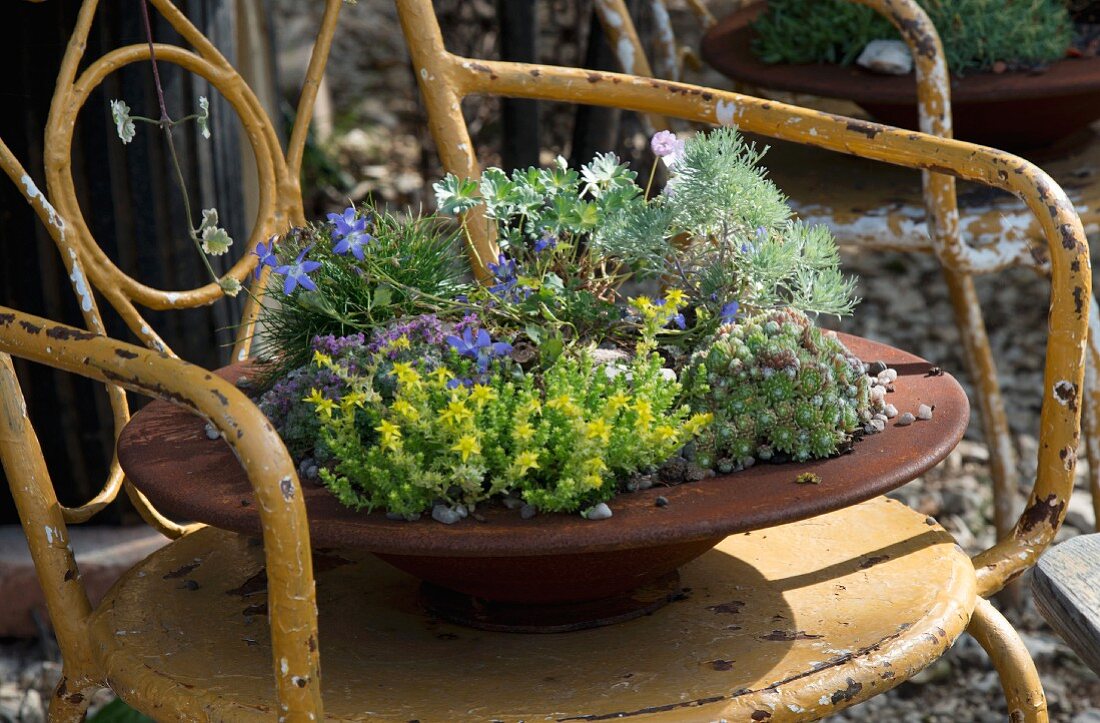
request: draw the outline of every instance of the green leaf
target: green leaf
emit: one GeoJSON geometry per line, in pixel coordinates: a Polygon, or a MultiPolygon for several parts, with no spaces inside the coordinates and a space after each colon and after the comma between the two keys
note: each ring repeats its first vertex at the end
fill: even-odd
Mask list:
{"type": "Polygon", "coordinates": [[[478,185],[476,181],[466,178],[461,179],[449,173],[441,180],[433,185],[436,196],[437,205],[441,213],[459,214],[469,210],[479,204],[481,200],[477,197],[478,191],[478,185]]]}
{"type": "Polygon", "coordinates": [[[393,289],[387,285],[381,285],[375,289],[372,300],[372,307],[383,307],[387,306],[391,303],[393,296],[393,289]]]}
{"type": "Polygon", "coordinates": [[[525,328],[525,333],[531,341],[537,345],[541,343],[542,333],[542,329],[538,325],[532,324],[528,324],[525,328]]]}

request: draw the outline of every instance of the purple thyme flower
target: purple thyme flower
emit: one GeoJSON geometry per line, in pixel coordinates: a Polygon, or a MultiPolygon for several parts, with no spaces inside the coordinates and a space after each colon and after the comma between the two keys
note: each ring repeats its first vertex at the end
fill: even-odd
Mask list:
{"type": "Polygon", "coordinates": [[[319,268],[322,264],[316,261],[305,261],[306,254],[312,249],[312,243],[300,252],[293,264],[280,266],[275,269],[276,273],[286,276],[283,289],[284,295],[289,296],[298,285],[309,291],[315,291],[317,287],[311,278],[307,275],[319,268]]]}
{"type": "Polygon", "coordinates": [[[366,230],[368,218],[359,218],[355,208],[351,205],[342,214],[328,213],[328,219],[334,226],[332,234],[334,240],[338,240],[332,251],[338,255],[345,255],[350,251],[359,261],[364,259],[363,247],[369,243],[373,237],[366,230]]]}
{"type": "Polygon", "coordinates": [[[257,256],[259,260],[254,272],[254,278],[259,279],[264,266],[276,267],[278,264],[278,260],[274,252],[274,246],[277,239],[277,235],[272,235],[268,240],[266,246],[262,241],[257,243],[256,247],[252,254],[257,256]]]}
{"type": "Polygon", "coordinates": [[[476,360],[479,371],[485,372],[493,358],[506,356],[511,353],[513,348],[511,344],[504,342],[492,342],[490,335],[483,329],[478,330],[475,338],[472,329],[467,327],[462,333],[462,337],[454,336],[447,336],[446,340],[449,345],[462,356],[466,356],[476,360]]]}
{"type": "Polygon", "coordinates": [[[670,162],[676,160],[684,151],[684,141],[678,139],[676,135],[670,131],[662,130],[653,135],[651,139],[651,148],[654,154],[659,157],[668,159],[670,162]]]}
{"type": "Polygon", "coordinates": [[[735,322],[739,312],[739,303],[736,301],[730,301],[722,306],[719,316],[722,322],[727,324],[735,322]]]}

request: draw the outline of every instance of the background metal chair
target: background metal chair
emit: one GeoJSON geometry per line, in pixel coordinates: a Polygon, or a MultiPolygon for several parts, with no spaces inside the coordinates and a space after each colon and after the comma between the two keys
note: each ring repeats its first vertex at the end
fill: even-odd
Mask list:
{"type": "MultiPolygon", "coordinates": [[[[974,277],[1020,266],[1047,274],[1047,258],[1036,242],[1040,232],[1030,213],[1015,197],[980,192],[958,195],[953,178],[927,173],[920,185],[913,174],[857,158],[840,159],[809,147],[782,144],[768,152],[769,175],[783,188],[797,214],[808,223],[823,223],[831,228],[840,243],[867,249],[931,253],[940,261],[963,347],[963,357],[974,384],[987,446],[994,497],[994,524],[999,538],[1009,532],[1018,505],[1016,455],[994,358],[975,289],[974,277]]],[[[951,138],[950,91],[945,57],[931,58],[917,51],[918,43],[937,32],[913,0],[850,0],[872,8],[894,22],[915,59],[922,132],[951,138]]],[[[1082,148],[1044,162],[1042,167],[1064,186],[1079,212],[1088,233],[1100,229],[1100,183],[1092,177],[1100,158],[1100,136],[1082,148]]],[[[618,56],[625,69],[629,61],[643,76],[651,66],[624,0],[603,0],[596,4],[610,41],[621,43],[618,56]]],[[[669,63],[666,48],[679,46],[658,0],[653,0],[651,11],[657,26],[654,56],[667,59],[655,65],[658,77],[679,80],[683,67],[669,63]]],[[[1089,433],[1084,442],[1089,461],[1087,477],[1097,521],[1100,525],[1100,433],[1089,433]]],[[[1089,391],[1082,402],[1085,429],[1100,429],[1100,392],[1089,391]]],[[[1095,369],[1100,362],[1099,326],[1090,337],[1088,368],[1095,369]]],[[[699,16],[703,29],[713,28],[715,19],[704,8],[699,16]]],[[[1098,307],[1092,298],[1094,318],[1098,307]]]]}
{"type": "MultiPolygon", "coordinates": [[[[149,59],[148,46],[121,48],[76,74],[97,2],[86,0],[61,76],[46,138],[50,203],[3,147],[0,163],[41,217],[59,246],[86,314],[89,330],[65,327],[9,309],[0,309],[0,450],[62,647],[66,668],[50,711],[53,720],[78,720],[94,687],[109,684],[133,706],[155,715],[203,718],[313,720],[323,717],[318,651],[327,650],[325,688],[331,711],[344,718],[372,714],[371,702],[387,691],[345,685],[340,676],[363,668],[363,646],[376,644],[388,665],[404,648],[362,633],[349,650],[336,627],[319,636],[305,512],[291,460],[260,414],[238,391],[209,373],[172,358],[143,326],[134,303],[160,309],[218,300],[217,286],[176,294],[149,289],[118,272],[88,235],[66,174],[71,124],[88,90],[117,64],[149,59]],[[118,472],[93,505],[66,513],[54,498],[7,354],[56,366],[112,385],[117,420],[125,421],[124,387],[181,403],[209,419],[233,445],[251,477],[265,526],[262,549],[239,535],[154,522],[179,538],[120,580],[101,609],[91,610],[67,541],[66,524],[82,520],[119,489],[118,472]],[[89,283],[121,312],[150,350],[106,339],[89,283]],[[256,627],[227,604],[230,584],[237,596],[261,595],[271,628],[256,627]],[[193,586],[179,583],[197,561],[203,565],[193,586]],[[232,667],[230,674],[210,674],[214,662],[232,667]]],[[[492,94],[613,106],[719,124],[917,169],[934,169],[1018,194],[1035,214],[1049,245],[1053,285],[1038,477],[1026,510],[1010,535],[969,562],[938,526],[900,504],[878,500],[769,532],[770,544],[729,549],[757,566],[764,592],[790,588],[800,616],[820,613],[831,643],[854,645],[822,667],[813,665],[815,640],[790,639],[799,651],[797,671],[765,670],[746,693],[666,705],[670,691],[638,706],[637,712],[670,719],[763,713],[775,720],[817,718],[894,686],[940,655],[966,626],[987,649],[1001,674],[1013,716],[1045,721],[1045,704],[1035,670],[1018,637],[984,598],[1031,565],[1054,537],[1073,486],[1087,310],[1074,302],[1092,289],[1083,227],[1063,191],[1036,167],[1008,154],[712,89],[627,75],[461,58],[447,52],[429,0],[397,0],[401,20],[429,113],[429,124],[448,170],[473,177],[478,169],[458,103],[467,95],[492,94]],[[848,575],[869,592],[904,584],[911,595],[889,610],[833,589],[835,601],[822,610],[823,591],[801,580],[805,546],[826,533],[838,539],[834,567],[810,571],[819,586],[848,575]],[[908,554],[864,568],[857,562],[884,543],[908,554]],[[860,541],[850,531],[874,521],[875,539],[860,541]],[[834,625],[846,611],[866,625],[834,625]]],[[[260,167],[262,210],[251,243],[302,219],[297,182],[306,123],[342,1],[329,0],[285,159],[266,118],[237,74],[167,0],[150,0],[198,52],[156,45],[157,56],[208,77],[232,103],[244,123],[260,167]]],[[[367,562],[363,578],[346,566],[319,568],[323,620],[367,625],[332,608],[386,572],[367,562]]],[[[433,698],[417,675],[405,675],[402,688],[387,698],[397,712],[419,712],[423,718],[456,718],[447,696],[433,698]]],[[[510,637],[532,657],[550,646],[580,667],[607,646],[584,646],[584,636],[510,637]]],[[[441,660],[451,678],[475,666],[478,645],[458,654],[433,634],[417,660],[441,660]]],[[[493,683],[479,693],[484,704],[531,712],[540,701],[493,683]]],[[[474,269],[485,276],[476,259],[495,258],[495,242],[487,232],[477,236],[474,269]]],[[[631,641],[629,627],[611,627],[604,640],[631,641]]],[[[253,306],[239,341],[238,358],[246,356],[253,306]]],[[[255,260],[246,256],[230,273],[243,281],[255,260]]],[[[540,679],[531,684],[550,700],[556,688],[540,679]]],[[[759,641],[742,635],[745,654],[752,659],[759,641]]],[[[675,685],[671,667],[655,676],[658,684],[675,685]]],[[[410,625],[407,613],[381,623],[410,625]]],[[[600,699],[606,688],[587,691],[600,699]]]]}

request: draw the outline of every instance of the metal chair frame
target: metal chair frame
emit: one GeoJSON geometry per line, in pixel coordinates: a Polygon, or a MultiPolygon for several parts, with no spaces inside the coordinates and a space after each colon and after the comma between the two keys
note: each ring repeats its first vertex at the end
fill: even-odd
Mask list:
{"type": "MultiPolygon", "coordinates": [[[[281,441],[254,405],[238,390],[210,373],[174,357],[142,320],[134,304],[161,310],[213,303],[220,297],[216,284],[180,293],[152,289],[123,274],[100,250],[83,222],[69,170],[73,125],[89,91],[117,66],[149,59],[150,47],[141,44],[112,51],[77,73],[98,0],[85,0],[64,60],[46,131],[47,199],[0,141],[0,164],[34,208],[59,248],[85,315],[87,329],[77,329],[0,306],[0,452],[64,657],[63,677],[51,704],[50,720],[80,720],[93,690],[108,683],[87,627],[92,611],[69,544],[66,524],[84,521],[112,500],[124,485],[116,463],[103,490],[88,505],[64,510],[58,503],[8,355],[13,355],[94,379],[108,385],[119,428],[128,418],[124,388],[181,404],[207,419],[222,432],[250,476],[263,525],[273,672],[281,720],[303,721],[323,718],[315,593],[306,514],[295,468],[281,441]],[[114,306],[148,348],[108,339],[91,289],[114,306]]],[[[1009,535],[973,559],[979,596],[990,596],[1029,567],[1054,538],[1073,486],[1088,317],[1091,282],[1088,247],[1081,222],[1063,190],[1040,169],[1014,155],[974,145],[896,129],[731,92],[631,75],[463,58],[447,52],[430,0],[395,0],[438,148],[448,171],[473,176],[479,170],[459,104],[464,97],[484,94],[604,105],[722,125],[919,170],[936,178],[953,176],[1003,189],[1019,196],[1036,217],[1049,247],[1052,287],[1037,479],[1026,508],[1009,535]]],[[[270,122],[240,76],[169,0],[149,0],[195,50],[156,44],[156,56],[206,77],[237,110],[256,155],[261,188],[260,209],[250,243],[304,220],[298,179],[307,126],[343,0],[328,0],[285,157],[270,122]]],[[[986,601],[977,599],[969,629],[986,646],[1003,677],[1011,711],[1026,720],[1045,720],[1045,705],[1035,669],[1014,631],[986,601]]],[[[490,233],[475,236],[471,262],[482,279],[487,273],[478,260],[495,258],[497,248],[490,233]]],[[[128,490],[152,523],[171,537],[190,532],[160,517],[135,490],[128,490]]],[[[250,303],[236,351],[244,359],[258,307],[250,303]]],[[[229,273],[243,282],[254,266],[255,257],[245,255],[229,273]]]]}
{"type": "MultiPolygon", "coordinates": [[[[1039,231],[1025,208],[992,207],[981,213],[961,216],[953,177],[925,173],[922,177],[925,223],[899,235],[892,231],[899,220],[912,220],[914,210],[908,206],[875,216],[881,227],[871,234],[864,225],[845,224],[826,207],[809,199],[794,198],[794,206],[806,222],[830,225],[839,241],[864,248],[932,253],[939,259],[963,346],[964,361],[976,385],[982,427],[990,457],[990,471],[993,484],[994,525],[999,538],[1010,532],[1019,492],[1016,456],[994,359],[977,296],[973,277],[1020,266],[1049,274],[1046,256],[1034,253],[1031,238],[1039,231]],[[992,218],[996,219],[997,235],[977,231],[992,218]]],[[[895,25],[915,60],[921,132],[945,138],[952,138],[950,80],[943,49],[934,26],[913,0],[849,0],[873,9],[895,25]],[[926,41],[935,36],[934,45],[926,41]]],[[[1100,326],[1090,331],[1087,364],[1089,382],[1082,403],[1085,429],[1099,431],[1085,435],[1085,449],[1088,460],[1088,483],[1100,530],[1100,391],[1094,370],[1100,366],[1100,326]]],[[[606,32],[626,73],[629,62],[642,75],[650,75],[646,53],[624,0],[601,0],[595,4],[606,32]]],[[[657,63],[659,77],[680,80],[682,67],[668,63],[668,47],[678,46],[662,0],[651,0],[651,12],[657,24],[655,56],[665,59],[657,63]]],[[[704,29],[714,24],[714,19],[703,5],[696,13],[704,29]]],[[[1097,227],[1089,199],[1084,199],[1089,214],[1088,229],[1097,227]]],[[[1089,297],[1094,325],[1100,309],[1094,297],[1089,297]]]]}

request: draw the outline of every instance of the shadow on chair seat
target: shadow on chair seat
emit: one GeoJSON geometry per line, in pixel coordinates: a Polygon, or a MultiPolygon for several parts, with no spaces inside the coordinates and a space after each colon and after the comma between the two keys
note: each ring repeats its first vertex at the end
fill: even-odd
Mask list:
{"type": "MultiPolygon", "coordinates": [[[[947,533],[930,520],[899,503],[881,498],[838,512],[763,531],[732,536],[680,572],[687,596],[649,616],[618,625],[560,635],[494,633],[460,627],[431,618],[419,604],[417,581],[367,554],[332,550],[315,556],[326,711],[334,719],[448,720],[594,720],[627,718],[685,720],[737,719],[778,720],[816,718],[894,686],[940,656],[966,627],[976,601],[974,568],[947,533]]],[[[112,687],[124,700],[133,689],[143,694],[132,702],[150,714],[233,720],[271,720],[274,694],[262,546],[246,537],[210,528],[186,536],[145,560],[118,583],[95,616],[94,635],[112,687]]]]}

